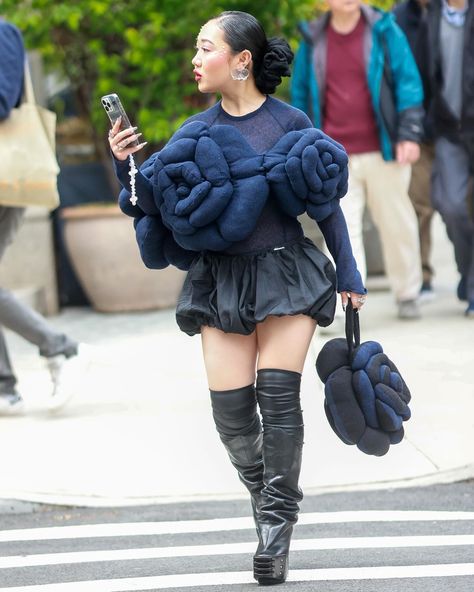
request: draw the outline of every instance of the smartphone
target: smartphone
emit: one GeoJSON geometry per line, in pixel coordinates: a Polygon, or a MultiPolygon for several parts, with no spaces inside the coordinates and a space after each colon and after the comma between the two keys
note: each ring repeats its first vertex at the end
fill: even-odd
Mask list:
{"type": "MultiPolygon", "coordinates": [[[[114,93],[102,96],[101,98],[101,102],[108,116],[112,126],[113,126],[119,117],[121,117],[120,131],[131,127],[130,121],[123,107],[118,95],[114,93]]],[[[136,146],[140,143],[137,139],[127,145],[129,146],[136,146]]]]}

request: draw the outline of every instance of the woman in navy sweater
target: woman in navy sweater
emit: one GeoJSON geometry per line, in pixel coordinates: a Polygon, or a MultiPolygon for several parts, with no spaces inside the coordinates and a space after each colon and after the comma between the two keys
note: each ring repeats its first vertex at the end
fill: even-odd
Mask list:
{"type": "Polygon", "coordinates": [[[116,160],[117,174],[124,187],[119,201],[124,211],[133,216],[142,257],[149,267],[163,267],[170,262],[189,270],[177,307],[178,326],[191,336],[200,332],[215,424],[233,465],[250,493],[259,541],[254,560],[254,576],[260,584],[276,584],[286,580],[290,539],[302,496],[298,483],[303,442],[303,423],[299,391],[304,361],[317,324],[326,325],[332,323],[338,290],[344,307],[350,297],[355,308],[361,308],[366,292],[355,264],[339,202],[347,182],[347,158],[342,147],[313,128],[305,113],[269,96],[288,72],[293,56],[286,40],[267,38],[258,20],[244,12],[225,12],[205,24],[198,35],[193,63],[196,82],[200,92],[221,94],[222,99],[211,108],[188,119],[163,150],[151,157],[136,175],[134,192],[129,185],[128,158],[142,147],[129,145],[140,136],[132,128],[119,132],[119,122],[112,128],[109,141],[116,160]],[[336,263],[337,273],[330,262],[304,235],[296,215],[305,209],[317,220],[336,263]],[[296,162],[288,157],[309,138],[319,152],[306,147],[301,158],[302,173],[289,171],[296,162]],[[298,188],[303,175],[313,192],[324,192],[323,203],[310,206],[309,190],[298,188]],[[314,155],[314,168],[305,165],[309,152],[314,155]],[[137,205],[130,205],[129,196],[136,191],[137,205]],[[288,197],[296,186],[293,202],[288,197]]]}

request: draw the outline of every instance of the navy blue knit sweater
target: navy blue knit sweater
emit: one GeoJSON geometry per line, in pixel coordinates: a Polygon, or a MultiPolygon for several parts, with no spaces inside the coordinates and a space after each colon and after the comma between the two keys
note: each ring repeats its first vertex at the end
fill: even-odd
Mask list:
{"type": "MultiPolygon", "coordinates": [[[[193,121],[203,122],[210,127],[217,125],[229,125],[236,127],[251,147],[260,154],[264,154],[277,143],[279,139],[289,132],[313,127],[308,117],[301,111],[272,97],[268,97],[260,108],[244,116],[238,117],[227,114],[219,102],[209,109],[188,119],[184,125],[193,121]]],[[[244,240],[233,243],[225,252],[231,254],[240,254],[277,247],[293,241],[303,236],[301,226],[297,219],[282,212],[275,200],[270,197],[267,201],[263,210],[251,235],[244,240]]],[[[360,275],[357,270],[348,235],[346,223],[341,209],[338,205],[334,213],[318,223],[329,250],[335,261],[338,285],[338,291],[353,291],[357,293],[365,293],[360,275]]],[[[124,187],[129,190],[128,162],[116,161],[117,174],[124,187]]],[[[148,193],[147,187],[150,183],[140,172],[137,178],[137,193],[140,198],[140,189],[148,193]]]]}
{"type": "Polygon", "coordinates": [[[21,35],[18,29],[12,25],[4,21],[0,20],[0,120],[4,120],[9,116],[11,109],[17,106],[20,101],[23,87],[24,71],[24,61],[25,57],[23,43],[21,35]]]}

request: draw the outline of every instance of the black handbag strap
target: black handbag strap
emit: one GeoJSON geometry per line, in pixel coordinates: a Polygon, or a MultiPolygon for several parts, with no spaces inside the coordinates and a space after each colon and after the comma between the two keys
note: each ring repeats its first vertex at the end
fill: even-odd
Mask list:
{"type": "Polygon", "coordinates": [[[354,349],[360,345],[360,327],[358,310],[353,308],[350,298],[346,307],[345,330],[350,362],[352,362],[354,354],[354,349]]]}

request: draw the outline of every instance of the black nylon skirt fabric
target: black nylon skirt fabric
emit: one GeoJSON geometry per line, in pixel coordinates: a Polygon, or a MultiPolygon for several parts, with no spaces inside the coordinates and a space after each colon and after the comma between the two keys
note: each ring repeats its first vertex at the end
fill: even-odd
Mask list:
{"type": "Polygon", "coordinates": [[[322,326],[330,325],[334,317],[336,301],[336,277],[334,267],[327,257],[306,237],[286,246],[243,255],[231,255],[203,252],[193,262],[186,277],[177,305],[176,317],[179,328],[190,336],[200,333],[202,325],[215,327],[227,332],[247,335],[254,331],[257,323],[261,322],[271,315],[280,316],[303,314],[310,316],[322,326]]]}

